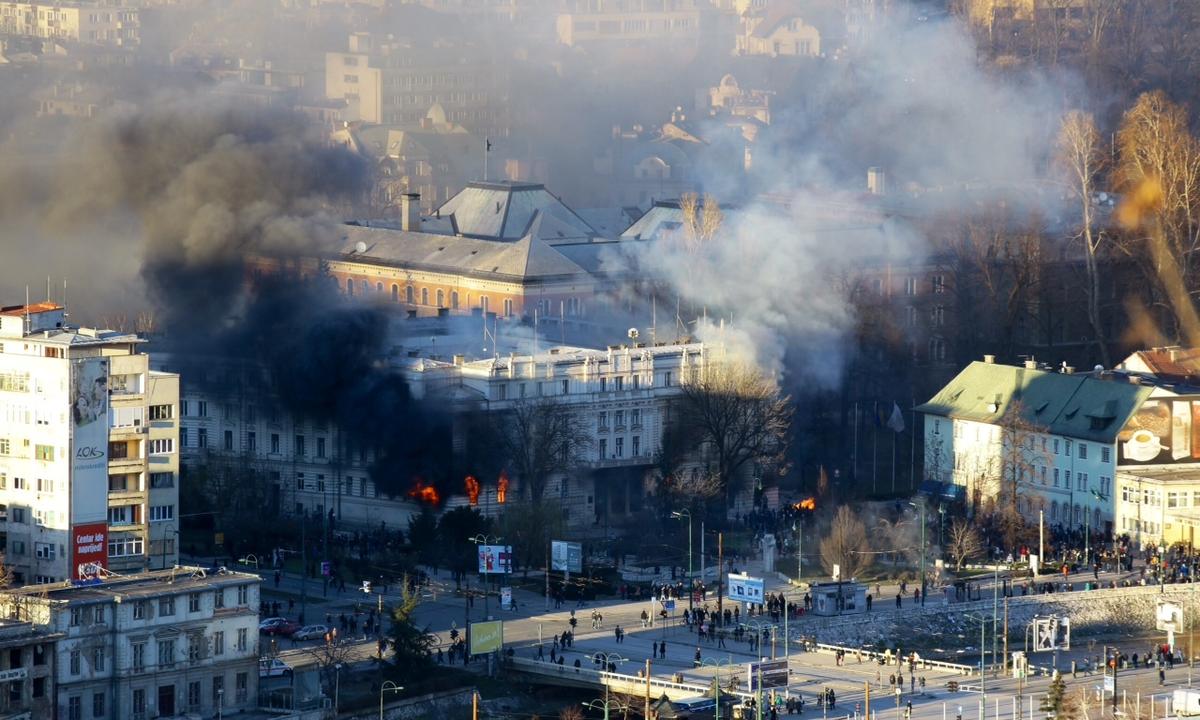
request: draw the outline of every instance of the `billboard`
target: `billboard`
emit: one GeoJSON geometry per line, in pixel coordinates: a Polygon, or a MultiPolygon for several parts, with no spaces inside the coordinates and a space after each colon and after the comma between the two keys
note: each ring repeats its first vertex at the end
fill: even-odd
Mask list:
{"type": "Polygon", "coordinates": [[[762,688],[784,687],[788,685],[788,659],[769,660],[747,663],[747,682],[748,692],[754,692],[759,689],[760,677],[762,688]]]}
{"type": "Polygon", "coordinates": [[[511,546],[495,545],[481,545],[477,546],[478,554],[478,572],[482,574],[505,574],[511,572],[511,563],[512,553],[511,546]]]}
{"type": "Polygon", "coordinates": [[[108,361],[103,358],[87,358],[71,362],[71,386],[70,515],[72,523],[98,523],[107,521],[108,392],[108,361]]]}
{"type": "Polygon", "coordinates": [[[470,654],[478,655],[501,650],[503,646],[503,621],[498,620],[494,621],[470,623],[470,654]]]}
{"type": "Polygon", "coordinates": [[[107,523],[76,524],[71,526],[72,563],[74,568],[74,580],[96,579],[102,576],[101,569],[107,568],[107,523]]]}
{"type": "Polygon", "coordinates": [[[764,582],[762,578],[756,578],[740,574],[728,573],[729,600],[755,603],[762,603],[764,599],[764,582]]]}
{"type": "Polygon", "coordinates": [[[1189,463],[1200,461],[1200,396],[1183,396],[1168,398],[1147,399],[1117,435],[1117,448],[1119,464],[1135,465],[1189,463]]]}
{"type": "Polygon", "coordinates": [[[551,570],[558,571],[570,572],[578,574],[582,572],[582,543],[561,541],[552,541],[551,550],[551,570]]]}
{"type": "Polygon", "coordinates": [[[1070,619],[1065,617],[1060,617],[1035,617],[1033,621],[1033,629],[1034,643],[1033,652],[1039,652],[1070,649],[1070,619]]]}

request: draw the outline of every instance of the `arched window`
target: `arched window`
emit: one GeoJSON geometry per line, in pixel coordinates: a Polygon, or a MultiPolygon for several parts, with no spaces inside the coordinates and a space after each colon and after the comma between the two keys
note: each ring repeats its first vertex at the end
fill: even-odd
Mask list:
{"type": "Polygon", "coordinates": [[[1057,521],[1058,517],[1058,501],[1052,501],[1050,508],[1050,517],[1052,521],[1057,521]]]}
{"type": "Polygon", "coordinates": [[[349,297],[354,295],[354,283],[353,279],[346,279],[346,293],[349,297]]]}
{"type": "Polygon", "coordinates": [[[411,305],[415,303],[415,289],[410,285],[405,287],[406,298],[406,302],[411,305]]]}
{"type": "Polygon", "coordinates": [[[422,288],[421,293],[421,305],[429,305],[429,292],[428,288],[422,288]]]}
{"type": "Polygon", "coordinates": [[[377,282],[376,285],[376,292],[381,293],[383,292],[384,288],[383,283],[381,282],[377,282]]]}
{"type": "Polygon", "coordinates": [[[451,309],[458,309],[459,305],[459,295],[457,291],[451,291],[451,309]]]}
{"type": "Polygon", "coordinates": [[[437,307],[441,308],[444,307],[444,291],[439,288],[436,292],[436,299],[437,307]]]}
{"type": "Polygon", "coordinates": [[[362,295],[366,296],[369,291],[369,282],[365,279],[361,281],[361,291],[362,295]]]}
{"type": "Polygon", "coordinates": [[[1093,511],[1093,515],[1091,527],[1094,529],[1099,528],[1101,523],[1101,514],[1099,508],[1095,508],[1093,511]]]}
{"type": "Polygon", "coordinates": [[[512,315],[513,309],[513,304],[511,299],[504,299],[504,315],[507,317],[512,315]]]}
{"type": "Polygon", "coordinates": [[[391,298],[393,302],[398,302],[399,298],[399,286],[396,284],[391,284],[391,298]]]}

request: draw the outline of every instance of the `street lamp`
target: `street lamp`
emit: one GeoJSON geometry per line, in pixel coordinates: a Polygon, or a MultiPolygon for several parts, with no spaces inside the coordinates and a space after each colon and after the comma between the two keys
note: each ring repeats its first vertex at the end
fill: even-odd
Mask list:
{"type": "MultiPolygon", "coordinates": [[[[773,623],[762,622],[754,620],[746,620],[741,623],[744,627],[752,629],[755,633],[760,642],[764,631],[769,631],[772,649],[771,652],[771,659],[775,660],[775,645],[777,633],[779,626],[773,623]]],[[[761,651],[758,657],[762,657],[761,651]]]]}
{"type": "Polygon", "coordinates": [[[946,509],[944,504],[939,504],[938,510],[939,518],[939,548],[943,548],[943,533],[944,521],[946,513],[946,509]]]}
{"type": "Polygon", "coordinates": [[[920,562],[921,584],[921,606],[925,605],[927,587],[926,586],[926,572],[925,567],[926,545],[926,539],[925,534],[926,528],[924,503],[919,503],[910,502],[909,505],[919,510],[921,529],[921,555],[920,562]]]}
{"type": "Polygon", "coordinates": [[[248,554],[245,556],[238,559],[239,564],[246,565],[252,565],[257,571],[259,568],[259,561],[256,555],[252,554],[248,554]]]}
{"type": "MultiPolygon", "coordinates": [[[[607,672],[610,665],[615,665],[629,659],[624,657],[616,653],[607,653],[598,651],[592,654],[593,659],[600,659],[603,663],[600,673],[607,672]]],[[[608,704],[609,694],[609,685],[601,675],[601,680],[605,687],[605,703],[608,704]]]]}
{"type": "Polygon", "coordinates": [[[693,569],[692,562],[692,515],[689,509],[671,512],[671,517],[677,519],[687,517],[688,521],[688,588],[689,612],[693,609],[692,574],[693,569]]]}
{"type": "Polygon", "coordinates": [[[335,687],[334,710],[334,716],[336,717],[339,713],[340,683],[340,671],[344,665],[340,662],[335,664],[335,687]]]}
{"type": "Polygon", "coordinates": [[[405,688],[396,684],[395,682],[388,680],[381,685],[380,692],[379,719],[383,720],[384,716],[384,696],[386,692],[402,692],[405,688]]]}
{"type": "Polygon", "coordinates": [[[980,622],[980,691],[981,695],[980,708],[980,716],[979,720],[984,720],[984,715],[986,704],[985,673],[985,634],[988,620],[987,616],[980,613],[968,613],[964,615],[967,619],[980,622]]]}
{"type": "Polygon", "coordinates": [[[218,699],[217,708],[217,720],[223,720],[223,707],[224,689],[220,688],[217,692],[218,699]]]}
{"type": "Polygon", "coordinates": [[[592,709],[602,710],[604,720],[608,720],[609,716],[609,709],[611,705],[619,710],[627,711],[629,707],[618,702],[614,703],[606,699],[603,701],[598,699],[587,702],[581,702],[581,706],[592,709]]]}
{"type": "Polygon", "coordinates": [[[723,660],[714,660],[710,658],[701,659],[701,667],[709,666],[714,668],[714,696],[716,704],[715,715],[714,720],[720,720],[721,693],[720,674],[722,667],[728,667],[732,670],[737,665],[730,656],[723,660]]]}
{"type": "MultiPolygon", "coordinates": [[[[485,545],[492,544],[499,544],[501,538],[497,536],[493,536],[482,533],[480,533],[467,539],[477,546],[477,551],[476,555],[478,556],[478,547],[481,543],[485,545]]],[[[484,609],[485,621],[488,617],[488,604],[487,573],[485,567],[484,590],[485,607],[484,609]]]]}
{"type": "MultiPolygon", "coordinates": [[[[1085,508],[1085,567],[1090,567],[1089,557],[1090,545],[1090,521],[1091,513],[1090,509],[1085,508]]],[[[1102,502],[1107,500],[1107,496],[1093,489],[1089,484],[1088,490],[1095,500],[1102,502]]]]}

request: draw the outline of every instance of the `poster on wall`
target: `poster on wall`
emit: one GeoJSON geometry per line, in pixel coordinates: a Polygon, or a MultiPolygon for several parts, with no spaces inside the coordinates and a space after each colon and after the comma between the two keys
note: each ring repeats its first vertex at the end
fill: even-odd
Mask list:
{"type": "Polygon", "coordinates": [[[71,529],[72,560],[75,580],[95,580],[102,578],[102,572],[107,566],[107,523],[74,524],[71,529]]]}
{"type": "Polygon", "coordinates": [[[1146,401],[1130,419],[1116,437],[1119,463],[1123,465],[1138,465],[1186,463],[1200,461],[1200,395],[1174,398],[1155,398],[1146,401]]]}

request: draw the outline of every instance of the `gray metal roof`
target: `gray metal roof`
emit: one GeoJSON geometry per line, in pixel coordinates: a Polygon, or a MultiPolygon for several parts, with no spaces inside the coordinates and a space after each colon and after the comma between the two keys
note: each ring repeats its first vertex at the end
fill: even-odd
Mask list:
{"type": "Polygon", "coordinates": [[[599,233],[540,184],[507,182],[473,182],[441,206],[436,213],[443,219],[449,219],[453,232],[466,236],[499,240],[516,240],[526,235],[537,216],[553,218],[556,232],[560,231],[563,238],[594,237],[599,233]]]}

